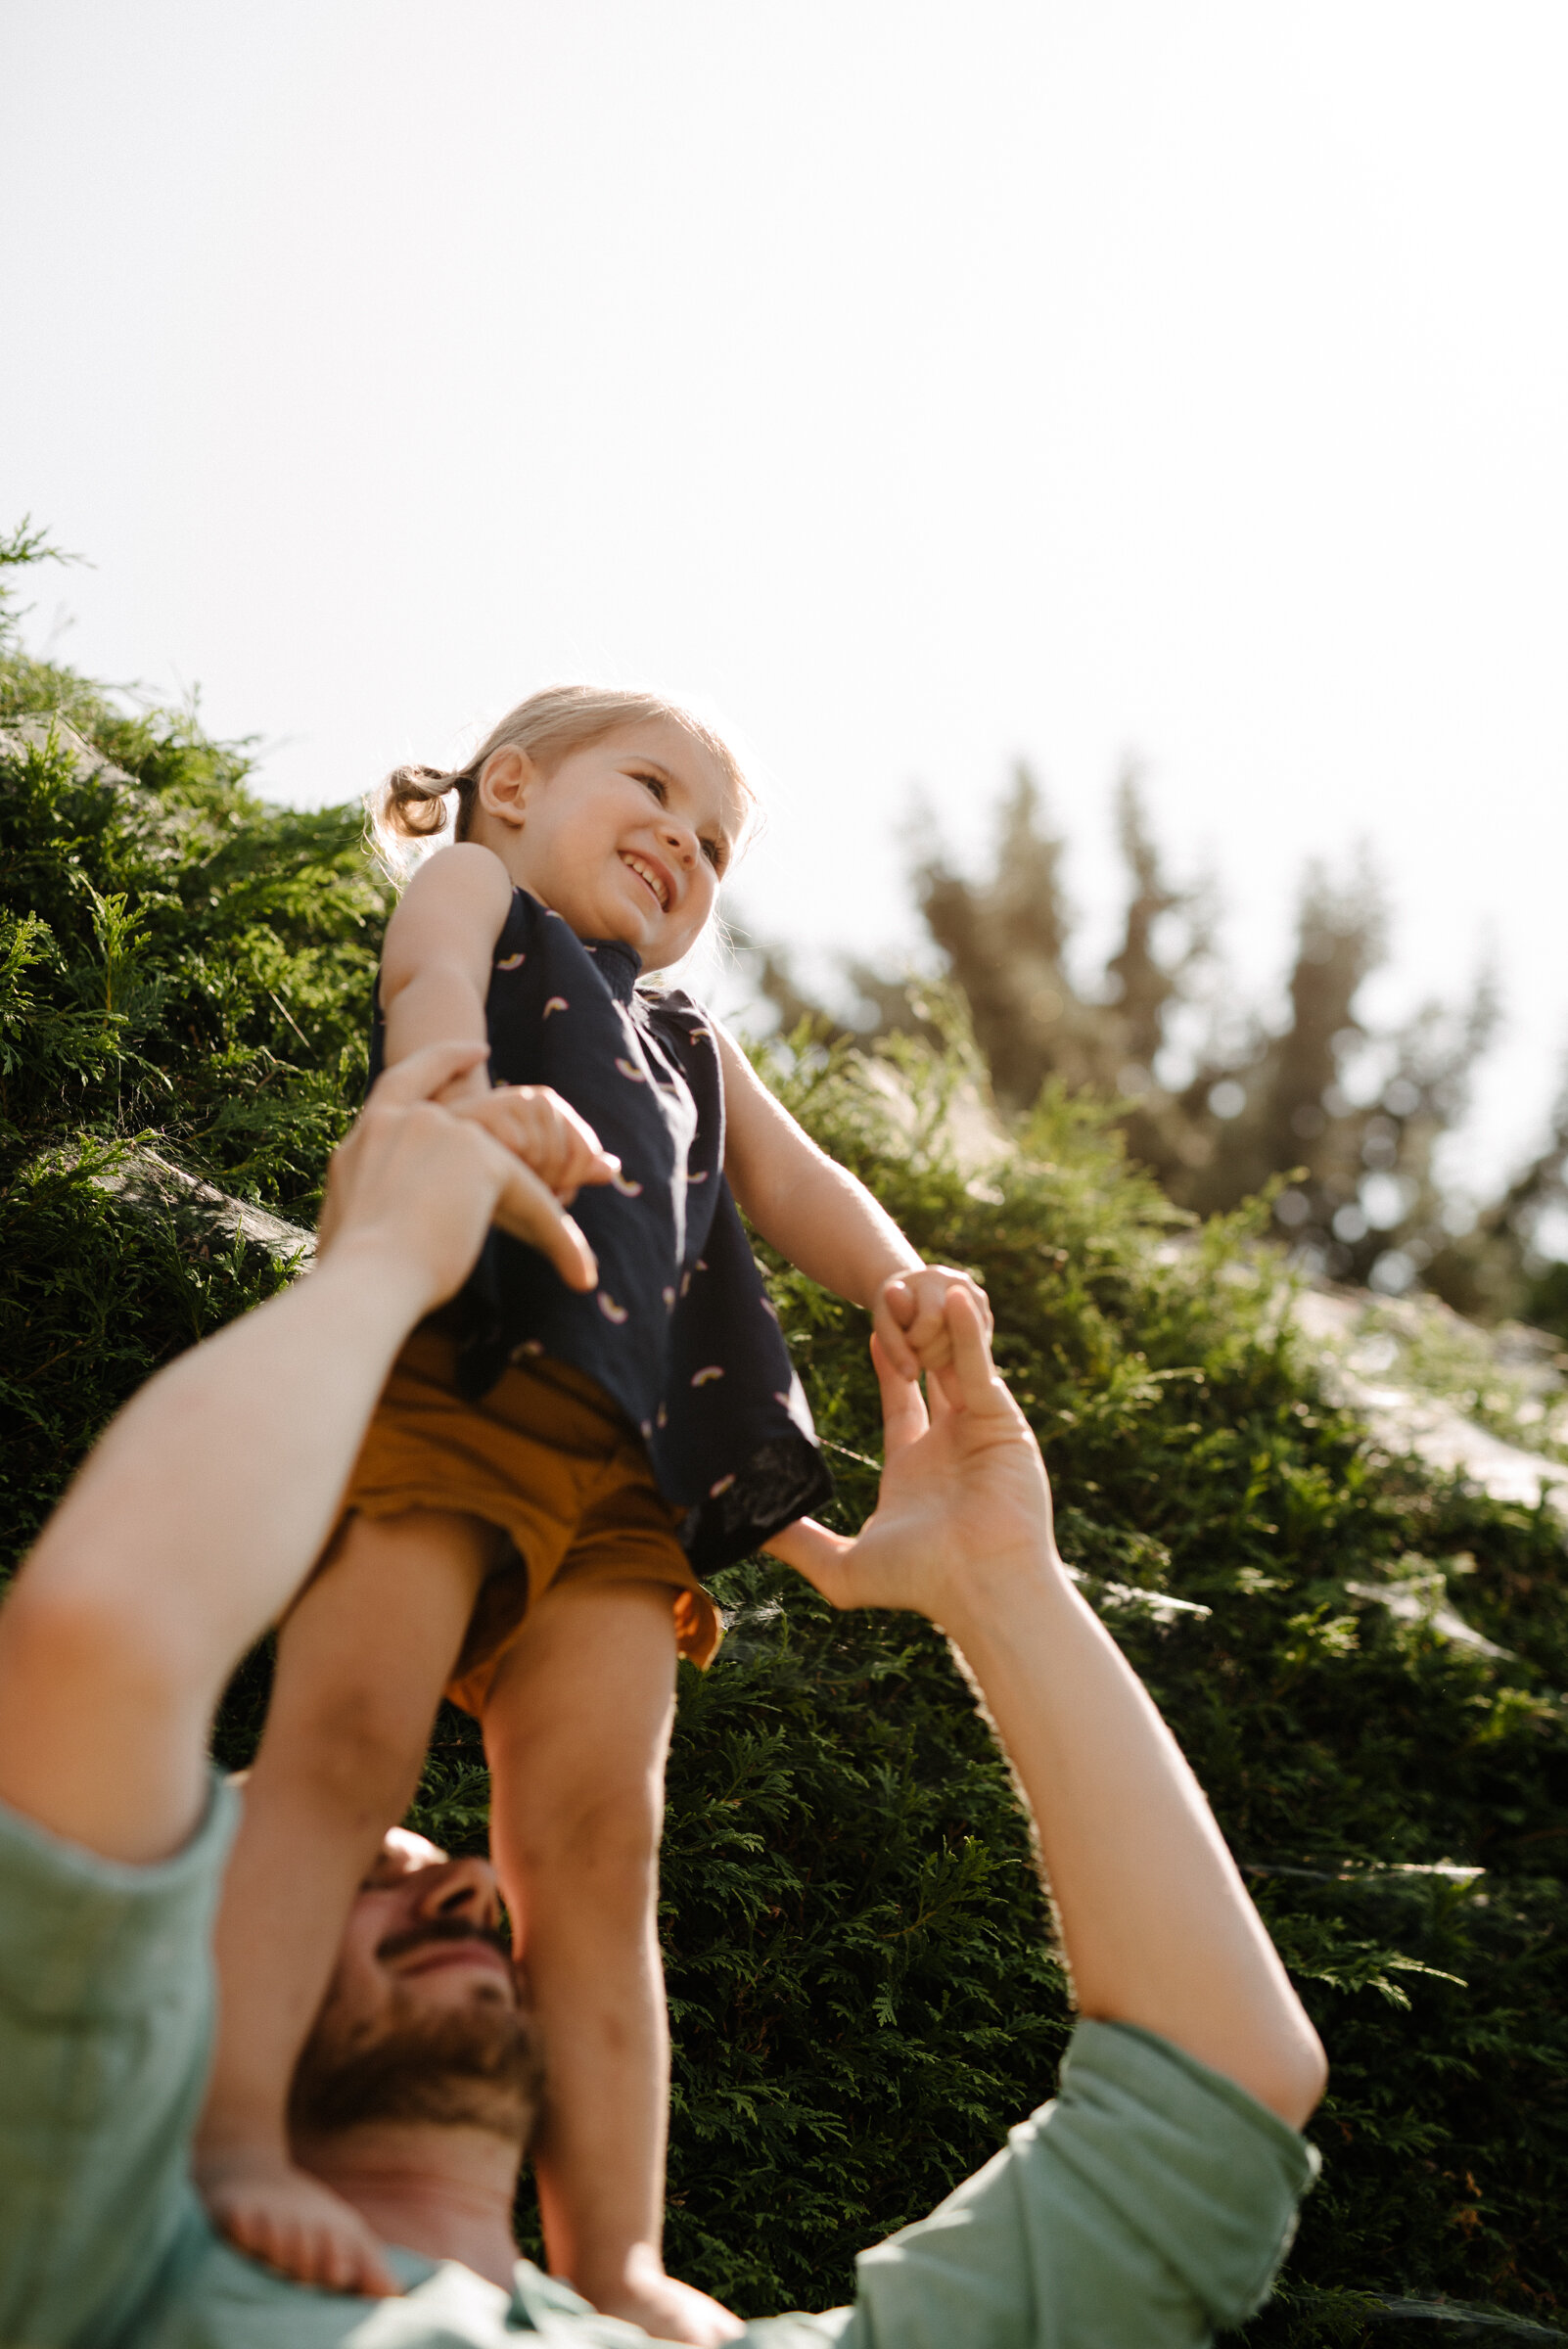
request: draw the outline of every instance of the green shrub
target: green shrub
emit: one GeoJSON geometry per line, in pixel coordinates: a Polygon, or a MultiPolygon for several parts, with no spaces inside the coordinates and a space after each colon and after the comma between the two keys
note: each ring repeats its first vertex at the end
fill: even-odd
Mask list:
{"type": "Polygon", "coordinates": [[[308,814],[269,806],[249,788],[244,751],[209,742],[187,713],[126,716],[71,673],[6,652],[0,625],[0,1179],[5,1203],[5,1268],[0,1284],[0,1407],[8,1466],[0,1511],[0,1554],[14,1557],[47,1512],[71,1465],[116,1406],[169,1354],[269,1292],[281,1275],[271,1257],[239,1244],[204,1262],[173,1221],[130,1215],[98,1185],[149,1140],[183,1167],[297,1218],[312,1216],[329,1150],[347,1125],[365,1070],[365,1009],[377,958],[386,898],[365,863],[356,809],[308,814]],[[18,721],[66,717],[119,766],[119,782],[88,771],[60,731],[18,721]]]}
{"type": "MultiPolygon", "coordinates": [[[[1561,1523],[1372,1452],[1363,1428],[1329,1403],[1291,1333],[1280,1277],[1248,1217],[1186,1229],[1086,1106],[1050,1095],[981,1179],[953,1165],[944,1105],[962,1052],[903,1052],[904,1118],[858,1063],[813,1052],[806,1036],[768,1061],[769,1075],[823,1143],[862,1173],[920,1246],[980,1273],[996,1309],[998,1359],[1042,1441],[1059,1496],[1062,1543],[1190,1753],[1331,2051],[1335,2081],[1314,2132],[1326,2159],[1283,2290],[1252,2337],[1292,2344],[1362,2339],[1382,2298],[1453,2296],[1550,2321],[1567,2297],[1563,1823],[1568,1629],[1561,1523]],[[1380,1604],[1377,1591],[1434,1575],[1495,1654],[1380,1604]]],[[[853,2250],[927,2208],[1049,2090],[1069,2008],[1010,1786],[939,1638],[899,1615],[838,1619],[781,1568],[760,1561],[723,1578],[731,1635],[706,1679],[686,1670],[669,1794],[664,1916],[676,2057],[669,2231],[672,2262],[748,2312],[843,2298],[853,2250]]],[[[279,1262],[240,1241],[204,1253],[174,1215],[150,1216],[102,1183],[141,1144],[304,1221],[362,1080],[363,1012],[386,900],[362,857],[356,811],[292,814],[254,797],[242,753],[209,743],[188,715],[126,718],[84,682],[13,654],[0,661],[0,718],[59,707],[134,780],[85,780],[58,742],[0,754],[0,1325],[7,1558],[17,1557],[109,1412],[161,1361],[279,1284],[279,1262]]],[[[868,1506],[880,1438],[862,1316],[776,1266],[773,1288],[839,1475],[843,1523],[868,1506]]],[[[443,1715],[417,1816],[459,1846],[484,1840],[485,1785],[472,1723],[443,1715]]],[[[217,1733],[226,1760],[250,1750],[267,1685],[261,1653],[238,1676],[217,1733]]]]}

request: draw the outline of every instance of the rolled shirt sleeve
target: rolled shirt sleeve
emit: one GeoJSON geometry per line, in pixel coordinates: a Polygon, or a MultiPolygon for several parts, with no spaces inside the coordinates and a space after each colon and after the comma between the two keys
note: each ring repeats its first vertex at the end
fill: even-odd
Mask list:
{"type": "Polygon", "coordinates": [[[1151,2034],[1126,2025],[1081,2024],[1063,2063],[1058,2096],[1011,2134],[1007,2147],[922,2221],[860,2256],[855,2306],[827,2317],[754,2325],[758,2349],[784,2349],[794,2334],[853,2349],[1192,2349],[1252,2313],[1266,2295],[1294,2235],[1297,2204],[1317,2174],[1315,2150],[1234,2084],[1151,2034]]]}
{"type": "Polygon", "coordinates": [[[189,2145],[207,2074],[213,2011],[210,1929],[238,1807],[228,1788],[214,1784],[206,1819],[188,1845],[169,1862],[144,1868],[115,1864],[55,1837],[0,1806],[0,2340],[36,2349],[69,2349],[127,2328],[192,2214],[189,2145]]]}

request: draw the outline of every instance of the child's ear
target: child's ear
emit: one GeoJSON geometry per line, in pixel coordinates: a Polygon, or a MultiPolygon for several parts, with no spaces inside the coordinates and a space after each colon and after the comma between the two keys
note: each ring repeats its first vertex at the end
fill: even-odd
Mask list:
{"type": "Polygon", "coordinates": [[[514,745],[505,745],[493,752],[481,771],[477,796],[480,807],[503,823],[518,829],[523,828],[528,794],[537,778],[537,768],[526,752],[514,745]]]}

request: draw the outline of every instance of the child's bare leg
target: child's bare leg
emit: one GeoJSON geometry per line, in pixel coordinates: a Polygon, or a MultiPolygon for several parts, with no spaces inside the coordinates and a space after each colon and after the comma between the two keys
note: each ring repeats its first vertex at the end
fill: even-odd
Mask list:
{"type": "Polygon", "coordinates": [[[196,2178],[217,2225],[242,2248],[302,2280],[340,2289],[395,2291],[369,2228],[338,2196],[292,2166],[285,2116],[292,2072],[326,1988],[353,1892],[388,1827],[401,1817],[416,1787],[435,1711],[497,1539],[494,1530],[463,1516],[412,1511],[387,1520],[351,1519],[339,1557],[303,1596],[280,1635],[273,1696],[224,1890],[215,1939],[221,2000],[214,2066],[197,2147],[196,2178]]]}
{"type": "Polygon", "coordinates": [[[539,1598],[499,1668],[484,1708],[484,1730],[492,1773],[491,1849],[527,1966],[543,2045],[548,2098],[533,2160],[550,2265],[604,2312],[635,2321],[660,2337],[712,2344],[741,2329],[717,2303],[664,2275],[661,2253],[669,2043],[656,1927],[657,1861],[663,1816],[664,1767],[673,1714],[675,1649],[671,1592],[656,1584],[567,1579],[539,1598]]]}

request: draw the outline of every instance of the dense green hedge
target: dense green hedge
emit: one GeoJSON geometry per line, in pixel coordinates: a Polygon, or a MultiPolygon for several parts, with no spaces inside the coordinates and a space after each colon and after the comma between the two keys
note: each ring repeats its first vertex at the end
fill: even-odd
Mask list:
{"type": "MultiPolygon", "coordinates": [[[[1003,1367],[1043,1442],[1060,1497],[1063,1543],[1194,1759],[1332,2053],[1334,2089],[1314,2131],[1326,2158],[1283,2292],[1252,2337],[1292,2343],[1431,2335],[1387,2317],[1382,2298],[1450,2296],[1551,2322],[1568,2300],[1563,1773],[1568,1646],[1561,1524],[1371,1453],[1362,1427],[1328,1404],[1289,1333],[1277,1276],[1245,1219],[1186,1235],[1084,1107],[1047,1099],[1001,1162],[967,1181],[944,1143],[943,1093],[959,1061],[911,1057],[918,1130],[889,1126],[885,1099],[855,1068],[800,1050],[770,1072],[815,1133],[867,1177],[921,1247],[975,1267],[993,1297],[1003,1367]],[[1420,1571],[1446,1574],[1451,1598],[1507,1658],[1490,1657],[1353,1592],[1420,1571]]],[[[906,1617],[837,1619],[781,1569],[759,1563],[724,1578],[734,1628],[711,1675],[686,1674],[670,1783],[664,1914],[677,2054],[671,2167],[670,2257],[747,2312],[842,2298],[853,2249],[928,2207],[1049,2090],[1068,2008],[1009,1787],[940,1641],[906,1617]]],[[[137,781],[83,780],[58,746],[0,755],[0,1361],[6,1558],[17,1556],[106,1416],[157,1362],[277,1286],[278,1263],[242,1242],[203,1255],[171,1220],[135,1212],[94,1180],[138,1142],[303,1221],[361,1078],[363,1003],[385,907],[348,809],[304,816],[268,807],[188,718],[125,719],[78,679],[13,657],[0,663],[0,716],[63,706],[137,781]]],[[[774,1289],[838,1470],[846,1523],[867,1506],[878,1435],[861,1317],[779,1268],[774,1289]]],[[[459,1844],[483,1836],[484,1786],[471,1725],[443,1716],[420,1817],[459,1844]]],[[[236,1759],[252,1740],[267,1675],[258,1655],[236,1681],[218,1741],[236,1759]]]]}

